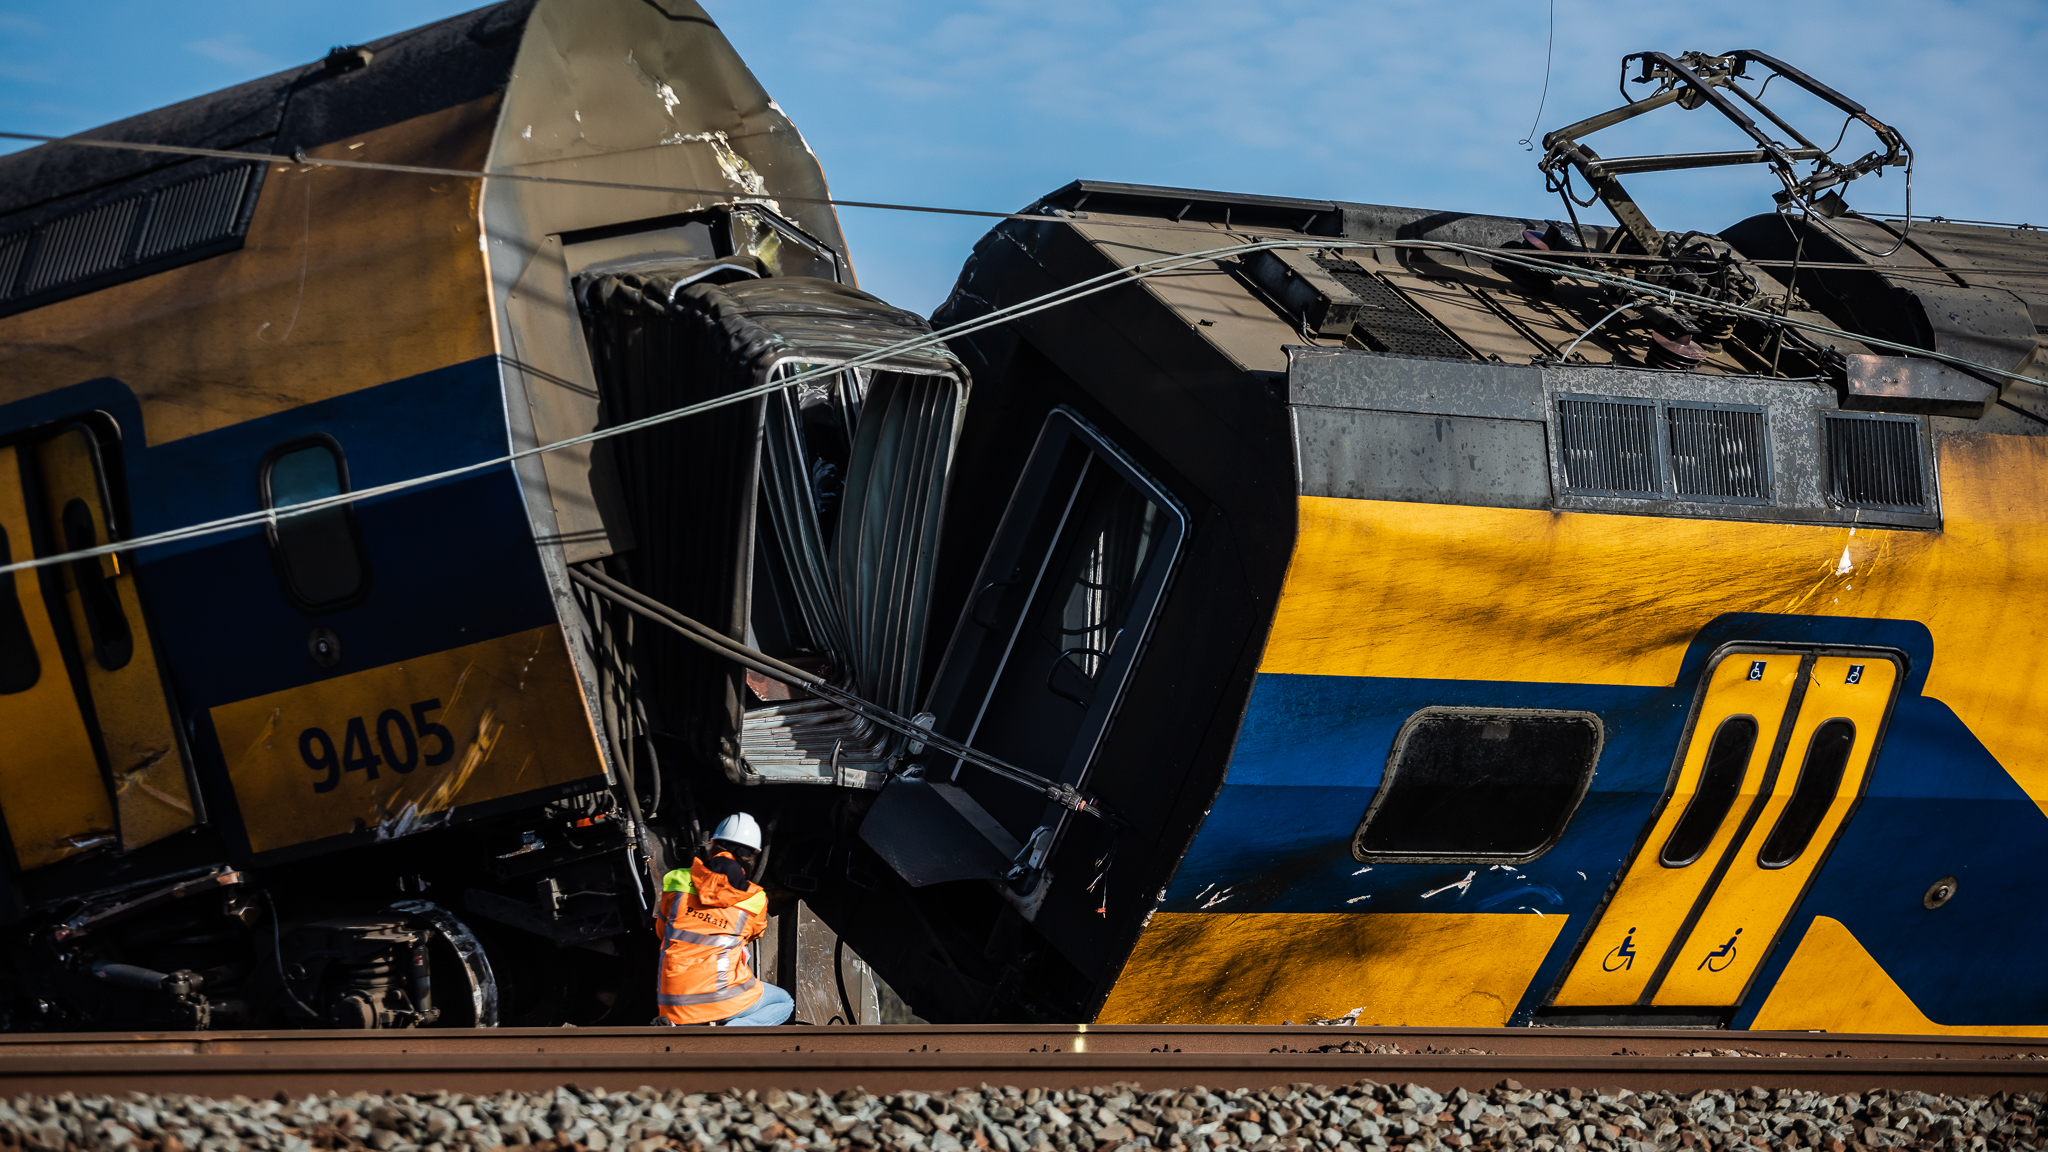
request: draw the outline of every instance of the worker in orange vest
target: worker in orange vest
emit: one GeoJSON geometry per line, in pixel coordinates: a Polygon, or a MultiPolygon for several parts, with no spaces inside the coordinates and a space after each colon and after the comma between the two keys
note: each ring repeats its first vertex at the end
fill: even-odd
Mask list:
{"type": "Polygon", "coordinates": [[[759,825],[748,813],[735,813],[717,825],[709,851],[699,853],[688,869],[668,872],[657,912],[663,943],[657,990],[658,1024],[677,1026],[719,1024],[730,1026],[767,1026],[785,1023],[794,1011],[791,994],[756,977],[747,963],[747,945],[763,933],[767,920],[766,892],[750,879],[763,843],[759,825]]]}

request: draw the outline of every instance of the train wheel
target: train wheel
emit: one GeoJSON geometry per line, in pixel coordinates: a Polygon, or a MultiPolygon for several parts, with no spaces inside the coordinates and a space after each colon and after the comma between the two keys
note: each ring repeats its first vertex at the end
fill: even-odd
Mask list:
{"type": "Polygon", "coordinates": [[[416,927],[428,934],[427,956],[433,984],[434,1027],[497,1027],[499,1020],[499,991],[489,958],[481,942],[462,921],[447,910],[427,900],[409,900],[390,905],[393,911],[405,914],[416,927]]]}

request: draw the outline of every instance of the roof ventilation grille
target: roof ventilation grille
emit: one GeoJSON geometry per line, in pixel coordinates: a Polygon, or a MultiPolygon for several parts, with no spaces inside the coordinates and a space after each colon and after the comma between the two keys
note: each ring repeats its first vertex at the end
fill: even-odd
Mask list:
{"type": "Polygon", "coordinates": [[[225,238],[234,232],[246,188],[254,171],[247,165],[238,165],[219,172],[174,184],[160,191],[136,258],[147,260],[225,238]]]}
{"type": "Polygon", "coordinates": [[[1767,456],[1765,415],[1762,409],[1727,406],[1699,406],[1671,404],[1667,408],[1672,473],[1677,496],[1694,500],[1767,503],[1770,495],[1770,470],[1767,456]]]}
{"type": "Polygon", "coordinates": [[[255,163],[228,160],[225,164],[210,162],[200,175],[186,175],[194,169],[181,164],[177,172],[149,174],[138,181],[157,185],[149,190],[70,211],[38,212],[42,219],[0,240],[0,316],[29,309],[238,247],[249,220],[262,169],[255,163]]]}
{"type": "Polygon", "coordinates": [[[1828,414],[1824,421],[1827,458],[1827,490],[1830,502],[1839,505],[1901,511],[1921,511],[1926,508],[1925,473],[1918,421],[1911,417],[1828,414]]]}
{"type": "Polygon", "coordinates": [[[88,278],[118,267],[132,240],[134,224],[145,198],[133,197],[99,206],[52,222],[42,230],[42,243],[22,288],[31,295],[52,287],[88,278]]]}
{"type": "Polygon", "coordinates": [[[8,289],[13,283],[22,266],[33,232],[23,231],[0,238],[0,298],[4,298],[8,289]]]}
{"type": "Polygon", "coordinates": [[[1559,432],[1569,493],[1588,495],[1652,497],[1662,494],[1656,435],[1657,407],[1654,401],[1561,399],[1559,432]]]}
{"type": "Polygon", "coordinates": [[[1344,258],[1320,257],[1315,261],[1329,276],[1363,303],[1351,332],[1374,351],[1471,360],[1471,352],[1448,336],[1432,321],[1393,288],[1352,261],[1344,258]]]}

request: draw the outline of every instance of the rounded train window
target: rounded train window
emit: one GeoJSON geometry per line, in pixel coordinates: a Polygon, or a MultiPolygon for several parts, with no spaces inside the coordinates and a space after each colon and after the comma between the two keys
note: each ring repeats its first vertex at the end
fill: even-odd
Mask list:
{"type": "MultiPolygon", "coordinates": [[[[346,607],[358,601],[368,588],[369,572],[351,505],[333,505],[277,519],[267,531],[273,559],[282,588],[295,606],[306,612],[320,612],[346,607]]],[[[328,436],[315,436],[278,446],[266,458],[260,478],[265,508],[284,509],[349,492],[345,457],[339,444],[328,436]]]]}
{"type": "Polygon", "coordinates": [[[1660,853],[1660,863],[1669,868],[1685,867],[1697,860],[1711,842],[1740,794],[1742,781],[1759,735],[1758,723],[1750,716],[1733,716],[1724,721],[1713,737],[1693,795],[1660,853]]]}
{"type": "Polygon", "coordinates": [[[1383,778],[1352,840],[1352,853],[1359,861],[1468,862],[1527,861],[1554,845],[1588,789],[1604,738],[1600,718],[1587,712],[1431,707],[1411,715],[1397,737],[1383,778]]]}
{"type": "Polygon", "coordinates": [[[1839,792],[1856,736],[1855,724],[1846,718],[1833,718],[1818,726],[1812,736],[1790,799],[1759,852],[1758,865],[1768,869],[1786,867],[1804,852],[1839,792]]]}

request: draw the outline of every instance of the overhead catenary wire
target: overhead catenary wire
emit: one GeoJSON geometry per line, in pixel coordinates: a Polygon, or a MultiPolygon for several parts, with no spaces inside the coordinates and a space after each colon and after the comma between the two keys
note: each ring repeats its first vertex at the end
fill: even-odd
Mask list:
{"type": "MultiPolygon", "coordinates": [[[[704,196],[742,202],[782,201],[838,207],[1010,220],[1062,223],[1073,217],[1056,213],[1007,212],[891,202],[865,201],[790,193],[752,194],[740,189],[710,189],[510,172],[500,172],[311,156],[302,148],[289,155],[142,142],[119,141],[0,131],[0,138],[48,144],[234,160],[251,163],[324,167],[492,181],[505,181],[625,191],[704,196]]],[[[1190,225],[1175,221],[1125,221],[1122,226],[1176,231],[1209,230],[1205,225],[1190,225]]],[[[1937,223],[1969,224],[2018,230],[2034,230],[2032,224],[1944,218],[1922,218],[1937,223]]],[[[1893,213],[1857,213],[1872,219],[1912,219],[1893,213]]],[[[2000,271],[1973,265],[1973,272],[2000,271]]],[[[1599,201],[1596,196],[1581,205],[1591,207],[1599,201]]]]}
{"type": "Polygon", "coordinates": [[[117,141],[0,131],[0,139],[17,139],[49,144],[235,160],[249,163],[282,164],[364,170],[467,179],[504,181],[623,191],[706,196],[722,199],[774,200],[831,206],[986,218],[1058,221],[1062,217],[884,202],[859,201],[788,193],[754,195],[732,189],[710,189],[510,172],[499,172],[310,156],[303,148],[287,155],[140,142],[117,141]]]}
{"type": "Polygon", "coordinates": [[[1543,84],[1538,108],[1533,118],[1530,132],[1517,142],[1529,151],[1533,151],[1533,141],[1547,102],[1547,92],[1551,77],[1554,48],[1555,20],[1555,0],[1549,0],[1548,11],[1548,30],[1546,42],[1546,58],[1543,84]]]}
{"type": "Polygon", "coordinates": [[[1949,354],[1870,336],[1614,274],[1570,266],[1517,252],[1444,241],[1409,240],[1373,241],[1295,236],[1272,240],[1259,239],[1187,253],[1178,253],[1126,265],[929,333],[700,402],[584,434],[526,448],[454,468],[279,508],[262,509],[97,546],[0,565],[1,575],[260,526],[520,462],[539,455],[631,433],[782,390],[849,369],[886,362],[891,358],[1022,318],[1108,290],[1229,257],[1276,249],[1445,251],[1500,264],[1514,264],[1563,277],[1604,285],[1683,307],[1738,316],[1945,363],[1978,372],[2048,388],[2048,380],[1949,354]]]}

